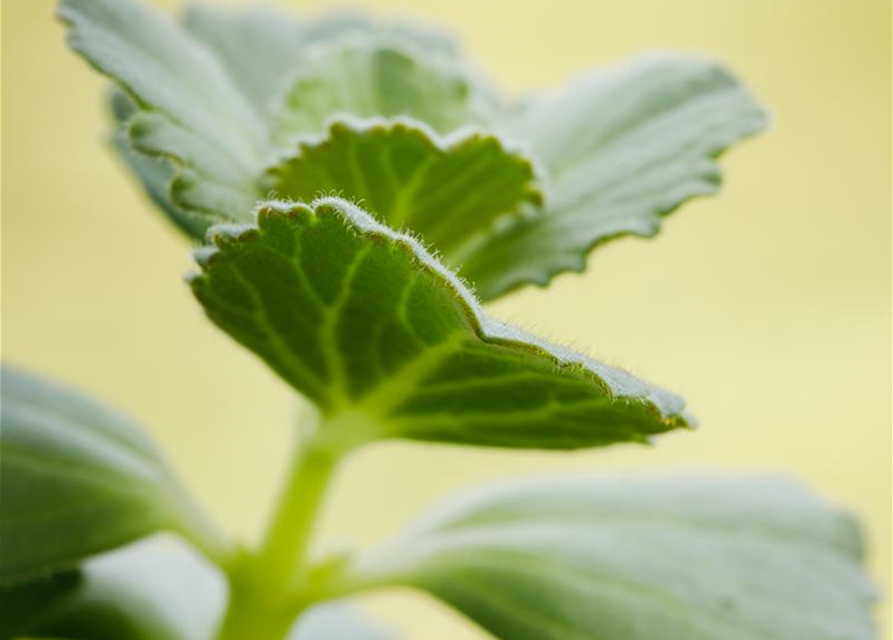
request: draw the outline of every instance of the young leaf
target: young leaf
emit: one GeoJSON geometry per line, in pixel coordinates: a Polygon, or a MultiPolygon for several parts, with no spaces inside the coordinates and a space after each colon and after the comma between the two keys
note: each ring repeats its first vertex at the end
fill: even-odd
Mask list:
{"type": "Polygon", "coordinates": [[[682,400],[615,369],[546,343],[484,315],[469,291],[414,239],[383,226],[358,208],[338,198],[323,198],[311,206],[272,202],[259,208],[257,226],[215,227],[211,232],[216,247],[196,254],[203,271],[191,279],[193,289],[212,321],[266,361],[280,376],[319,405],[333,438],[345,438],[352,445],[369,439],[391,437],[511,447],[574,448],[645,439],[650,435],[687,425],[682,400]]]}
{"type": "Polygon", "coordinates": [[[2,402],[0,406],[0,451],[3,463],[3,481],[0,487],[0,585],[48,574],[71,566],[83,558],[114,548],[164,528],[181,533],[212,554],[221,553],[221,543],[209,529],[170,472],[156,448],[130,420],[70,391],[5,367],[2,371],[2,402]]]}
{"type": "Polygon", "coordinates": [[[541,204],[542,200],[531,161],[519,153],[507,150],[498,137],[473,131],[443,139],[421,123],[405,119],[390,121],[336,121],[330,124],[327,135],[299,141],[297,154],[269,169],[265,186],[278,197],[308,202],[323,194],[338,192],[361,205],[379,220],[392,228],[408,228],[421,235],[424,241],[436,247],[448,264],[474,237],[487,234],[497,219],[517,213],[523,204],[541,204]]]}
{"type": "MultiPolygon", "coordinates": [[[[62,640],[211,640],[218,626],[226,604],[226,588],[218,572],[190,550],[169,540],[155,538],[89,561],[80,570],[0,590],[0,612],[3,622],[0,626],[0,640],[26,636],[53,637],[62,640]]],[[[289,636],[290,640],[389,640],[394,636],[381,630],[345,603],[329,602],[312,608],[301,617],[289,636]]]]}
{"type": "Polygon", "coordinates": [[[181,208],[227,219],[245,219],[256,200],[254,180],[259,172],[266,142],[264,123],[209,51],[197,43],[177,24],[135,0],[62,0],[58,14],[69,26],[68,44],[98,70],[108,76],[134,99],[140,108],[129,123],[131,142],[141,152],[168,158],[178,169],[171,186],[172,201],[181,208]]]}
{"type": "Polygon", "coordinates": [[[673,477],[669,478],[601,480],[548,480],[506,485],[458,499],[440,509],[380,553],[359,562],[345,585],[398,584],[416,586],[445,600],[502,640],[875,640],[868,607],[875,593],[860,569],[861,545],[859,531],[853,520],[789,482],[766,478],[673,477]]]}
{"type": "Polygon", "coordinates": [[[257,113],[267,113],[273,100],[284,88],[282,84],[289,74],[300,66],[300,57],[307,44],[304,25],[298,23],[291,14],[266,6],[251,6],[246,9],[223,10],[209,4],[189,3],[183,17],[183,25],[193,38],[207,47],[227,71],[234,85],[239,87],[252,104],[257,113]]]}
{"type": "Polygon", "coordinates": [[[457,55],[456,45],[452,38],[438,30],[403,24],[382,24],[363,14],[351,13],[336,13],[298,22],[291,13],[266,6],[251,6],[245,9],[222,9],[206,4],[188,4],[183,21],[185,28],[198,40],[214,52],[229,74],[236,86],[240,87],[259,112],[267,113],[286,88],[285,84],[301,69],[308,48],[329,41],[358,36],[412,44],[447,55],[457,55]]]}
{"type": "Polygon", "coordinates": [[[466,125],[483,121],[492,115],[495,109],[494,98],[473,75],[453,58],[410,46],[376,38],[355,38],[348,40],[340,40],[307,52],[303,66],[285,96],[274,125],[274,139],[287,149],[297,135],[320,133],[330,117],[344,114],[359,117],[390,117],[407,116],[422,121],[440,133],[448,133],[466,125]]]}
{"type": "Polygon", "coordinates": [[[734,143],[764,128],[767,116],[744,87],[723,68],[709,61],[675,55],[664,55],[640,60],[581,77],[560,93],[532,100],[504,123],[504,135],[527,144],[532,155],[548,171],[546,208],[541,215],[522,218],[488,239],[462,264],[462,275],[474,283],[481,298],[488,301],[529,282],[545,287],[557,273],[584,270],[588,253],[599,243],[627,234],[649,237],[658,233],[662,218],[688,199],[717,192],[721,175],[714,158],[734,143]]]}

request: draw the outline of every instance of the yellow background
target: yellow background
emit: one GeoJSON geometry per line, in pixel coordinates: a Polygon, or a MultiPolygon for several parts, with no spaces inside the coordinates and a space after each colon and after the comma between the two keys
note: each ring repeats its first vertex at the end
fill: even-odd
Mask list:
{"type": "MultiPolygon", "coordinates": [[[[801,479],[860,514],[869,532],[871,572],[889,594],[891,521],[891,14],[886,0],[626,0],[620,2],[573,0],[407,0],[366,2],[385,14],[403,10],[457,29],[473,56],[510,91],[556,86],[583,69],[655,47],[705,52],[727,61],[775,113],[772,131],[732,152],[723,162],[728,180],[720,198],[695,202],[669,220],[657,241],[624,240],[600,249],[585,276],[562,276],[549,291],[529,289],[491,307],[494,313],[683,392],[702,422],[699,432],[664,436],[654,449],[629,446],[571,455],[503,452],[387,443],[361,454],[349,464],[338,485],[323,529],[330,542],[369,544],[386,536],[432,500],[461,488],[504,476],[688,467],[780,471],[801,479]]],[[[289,391],[258,362],[208,323],[180,279],[190,267],[187,243],[153,211],[103,144],[102,80],[65,50],[51,0],[2,0],[2,346],[4,359],[71,381],[138,416],[151,430],[214,516],[236,533],[255,536],[282,470],[292,408],[289,391]]],[[[418,595],[399,593],[371,596],[368,606],[415,639],[441,640],[482,637],[458,617],[418,595]]]]}

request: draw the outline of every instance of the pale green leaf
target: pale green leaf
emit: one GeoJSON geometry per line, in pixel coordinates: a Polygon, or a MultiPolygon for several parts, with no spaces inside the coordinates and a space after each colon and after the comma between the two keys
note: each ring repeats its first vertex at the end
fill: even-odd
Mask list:
{"type": "Polygon", "coordinates": [[[341,38],[360,35],[411,43],[449,55],[456,55],[456,45],[448,35],[434,29],[400,23],[382,23],[367,15],[353,12],[335,13],[299,20],[291,13],[267,6],[221,9],[211,4],[189,4],[183,19],[184,27],[199,41],[213,51],[224,66],[235,84],[240,87],[259,112],[267,112],[286,88],[285,84],[300,68],[308,47],[341,38]]]}
{"type": "Polygon", "coordinates": [[[122,161],[130,168],[141,184],[146,194],[155,205],[159,207],[168,218],[187,235],[199,238],[203,237],[211,221],[204,217],[183,210],[174,205],[171,198],[170,187],[176,174],[176,168],[168,160],[141,153],[135,149],[127,134],[125,123],[138,111],[135,105],[122,91],[115,90],[111,93],[109,103],[117,125],[110,138],[111,146],[122,161]]]}
{"type": "Polygon", "coordinates": [[[284,90],[282,84],[291,72],[300,65],[300,59],[307,44],[305,36],[306,29],[294,19],[293,15],[269,6],[251,6],[239,9],[229,7],[225,10],[213,5],[201,3],[189,3],[183,18],[183,26],[194,38],[213,52],[232,80],[252,103],[257,113],[266,113],[277,95],[284,90]]]}
{"type": "Polygon", "coordinates": [[[727,147],[765,127],[766,115],[746,89],[720,65],[696,58],[674,55],[652,56],[583,76],[561,92],[531,100],[501,125],[505,135],[527,145],[532,157],[546,168],[547,204],[541,215],[521,219],[484,242],[462,265],[462,275],[474,283],[480,296],[487,301],[530,282],[543,286],[562,271],[582,271],[593,246],[627,233],[647,237],[657,234],[663,217],[691,198],[717,192],[721,175],[715,159],[727,147]]]}
{"type": "Polygon", "coordinates": [[[3,481],[0,487],[0,583],[9,583],[44,575],[69,567],[84,558],[128,543],[160,529],[175,530],[214,554],[221,545],[191,504],[155,447],[132,421],[71,391],[4,367],[2,373],[2,401],[0,405],[0,454],[2,458],[3,481]]]}
{"type": "MultiPolygon", "coordinates": [[[[61,640],[212,640],[221,621],[227,598],[226,585],[218,571],[190,550],[170,539],[154,538],[89,561],[79,570],[0,590],[0,640],[23,636],[52,637],[61,640]]],[[[329,602],[311,608],[300,618],[289,636],[290,640],[390,640],[394,636],[381,630],[344,602],[329,602]]]]}
{"type": "Polygon", "coordinates": [[[484,315],[466,287],[411,237],[390,230],[353,205],[336,198],[324,198],[311,206],[271,202],[260,207],[257,226],[217,227],[210,231],[216,248],[200,250],[197,256],[203,271],[191,279],[193,289],[212,321],[262,358],[291,385],[314,401],[323,413],[332,437],[353,444],[375,438],[391,437],[513,447],[574,448],[645,439],[650,435],[686,425],[682,399],[646,384],[621,371],[551,345],[484,315]]]}
{"type": "Polygon", "coordinates": [[[101,72],[108,76],[134,99],[140,109],[129,124],[134,146],[141,151],[167,158],[178,168],[171,187],[173,203],[182,208],[225,219],[245,219],[256,198],[254,181],[259,171],[266,148],[266,131],[264,122],[212,54],[189,36],[185,30],[167,17],[135,0],[62,0],[58,14],[69,27],[68,38],[70,46],[101,72]]]}
{"type": "Polygon", "coordinates": [[[320,195],[338,194],[360,204],[380,221],[395,229],[406,228],[418,233],[426,244],[433,245],[448,264],[454,262],[475,239],[488,234],[496,221],[518,213],[523,205],[536,205],[542,202],[532,162],[517,152],[508,150],[496,136],[477,132],[469,132],[442,138],[421,123],[405,119],[390,120],[334,121],[324,136],[299,140],[296,154],[271,168],[264,183],[267,190],[281,198],[309,202],[320,195]]]}
{"type": "Polygon", "coordinates": [[[414,585],[448,602],[502,640],[876,640],[868,609],[875,592],[860,569],[861,537],[853,520],[790,482],[770,478],[676,477],[528,481],[504,485],[457,499],[437,510],[384,550],[356,563],[347,585],[414,585]]]}
{"type": "Polygon", "coordinates": [[[135,150],[125,134],[118,132],[112,135],[112,145],[119,158],[124,161],[140,182],[146,194],[157,207],[187,235],[197,238],[203,237],[212,221],[183,211],[171,202],[169,189],[177,170],[166,160],[144,154],[135,150]]]}
{"type": "Polygon", "coordinates": [[[288,148],[297,135],[319,133],[331,117],[344,115],[388,118],[404,116],[422,121],[440,133],[448,133],[466,125],[485,121],[495,110],[494,98],[477,77],[453,58],[417,47],[376,38],[352,38],[336,40],[308,51],[302,67],[287,92],[276,118],[273,136],[280,147],[288,148]]]}

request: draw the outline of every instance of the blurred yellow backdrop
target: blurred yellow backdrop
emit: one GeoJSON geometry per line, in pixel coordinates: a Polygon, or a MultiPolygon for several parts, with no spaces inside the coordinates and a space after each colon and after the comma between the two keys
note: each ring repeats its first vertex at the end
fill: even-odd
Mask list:
{"type": "MultiPolygon", "coordinates": [[[[349,464],[338,485],[323,529],[331,543],[368,545],[382,538],[432,500],[466,486],[507,475],[572,473],[685,467],[779,471],[801,479],[860,514],[867,528],[872,573],[888,594],[891,575],[891,12],[887,0],[639,0],[588,2],[581,0],[384,0],[352,3],[386,13],[403,12],[455,28],[477,60],[511,92],[559,85],[575,72],[650,48],[700,51],[726,60],[775,113],[772,131],[732,152],[723,162],[728,179],[721,197],[685,206],[656,241],[623,240],[599,250],[585,276],[562,276],[549,291],[528,289],[493,306],[492,312],[684,393],[702,423],[699,432],[665,436],[651,449],[629,446],[571,455],[498,452],[388,444],[363,453],[349,464]]],[[[102,80],[65,50],[61,27],[52,19],[54,0],[2,0],[2,357],[73,382],[141,418],[215,516],[230,529],[249,538],[257,533],[282,468],[292,406],[289,390],[254,359],[208,323],[180,279],[190,267],[187,243],[149,206],[103,144],[102,80]]],[[[371,596],[367,605],[413,639],[444,640],[484,637],[444,608],[416,595],[399,593],[371,596]]],[[[879,614],[888,629],[889,607],[879,614]]],[[[316,9],[322,2],[291,3],[316,9]]],[[[177,1],[155,2],[172,9],[177,1]]]]}

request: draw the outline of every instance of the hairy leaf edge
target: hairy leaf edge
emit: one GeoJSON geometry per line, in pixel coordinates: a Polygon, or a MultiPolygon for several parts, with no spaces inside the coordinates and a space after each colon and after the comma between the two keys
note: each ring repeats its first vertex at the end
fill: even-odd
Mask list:
{"type": "MultiPolygon", "coordinates": [[[[392,243],[411,257],[419,267],[442,280],[459,303],[470,326],[478,338],[486,343],[509,345],[552,360],[556,367],[575,368],[600,387],[613,402],[639,402],[669,430],[677,428],[694,428],[697,422],[685,409],[684,399],[672,393],[638,380],[621,369],[604,364],[560,346],[555,345],[486,315],[468,285],[454,272],[445,267],[412,235],[395,231],[379,222],[353,203],[337,197],[320,197],[309,204],[273,200],[260,203],[255,209],[256,224],[217,224],[208,231],[209,244],[194,251],[194,258],[202,269],[211,265],[220,248],[252,239],[263,231],[269,216],[287,216],[316,215],[328,211],[334,212],[350,228],[361,236],[392,243]]],[[[186,275],[186,281],[193,287],[203,275],[199,271],[186,275]]],[[[651,438],[643,437],[645,443],[651,438]]]]}
{"type": "MultiPolygon", "coordinates": [[[[493,233],[512,224],[517,218],[545,214],[547,171],[535,157],[523,151],[521,146],[492,131],[476,125],[467,125],[445,135],[440,134],[425,122],[408,116],[363,118],[344,113],[338,113],[326,119],[323,132],[315,134],[300,134],[291,141],[296,149],[282,150],[263,172],[258,182],[261,190],[269,188],[276,177],[284,173],[285,165],[302,158],[305,154],[322,150],[335,144],[335,135],[346,132],[361,136],[404,131],[411,135],[429,150],[444,155],[449,155],[465,146],[477,143],[494,145],[498,151],[508,157],[528,175],[523,196],[514,207],[503,212],[490,224],[489,233],[493,233]]],[[[344,197],[343,194],[330,194],[319,192],[318,198],[330,196],[341,197],[362,208],[363,202],[344,197]]],[[[464,243],[480,243],[485,241],[478,236],[488,231],[480,231],[466,239],[464,243]]],[[[280,200],[274,187],[267,192],[268,200],[280,200]]],[[[399,231],[403,233],[414,233],[410,228],[401,227],[399,231]]]]}

